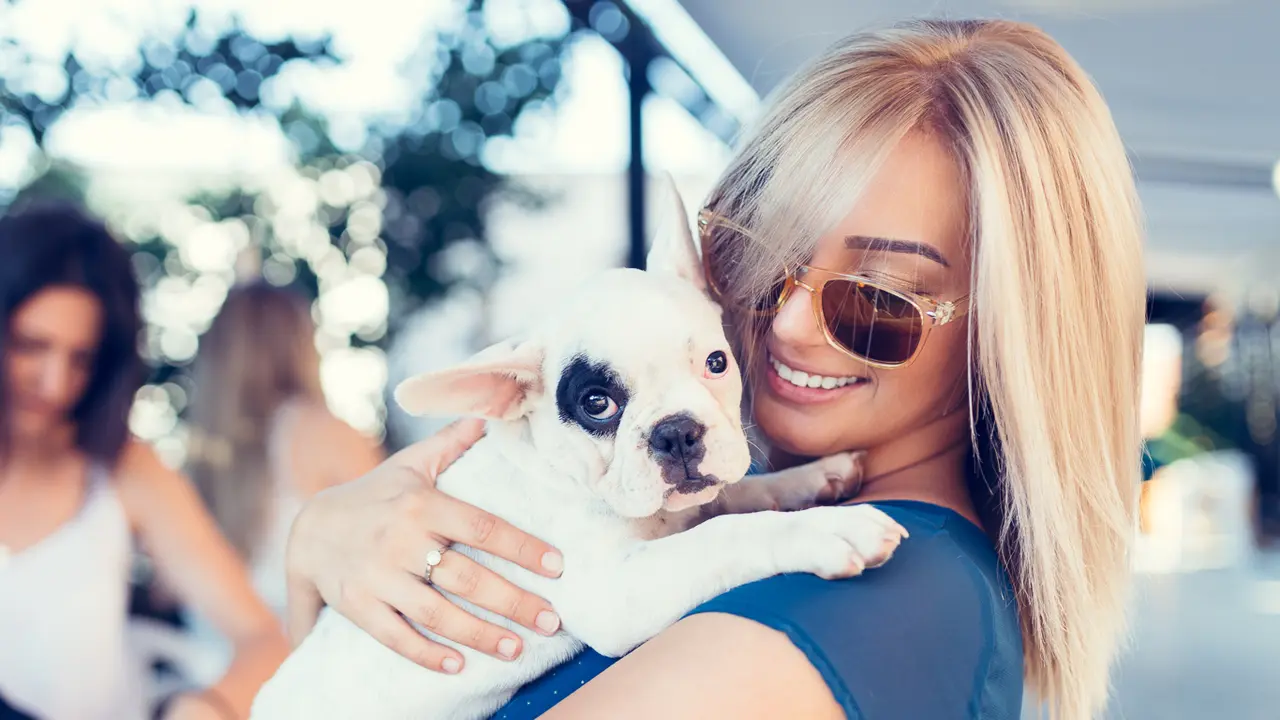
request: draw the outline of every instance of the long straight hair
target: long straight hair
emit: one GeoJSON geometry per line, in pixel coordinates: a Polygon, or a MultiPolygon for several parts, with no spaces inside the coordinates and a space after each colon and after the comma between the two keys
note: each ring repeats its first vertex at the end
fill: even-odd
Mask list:
{"type": "MultiPolygon", "coordinates": [[[[972,246],[969,381],[974,454],[969,468],[991,487],[998,550],[1016,586],[1028,684],[1056,717],[1087,718],[1106,705],[1110,668],[1124,635],[1140,461],[1138,382],[1145,302],[1139,210],[1130,166],[1107,106],[1087,76],[1059,45],[1034,26],[1004,21],[916,21],[882,31],[856,35],[836,45],[779,89],[710,196],[709,207],[743,229],[749,242],[722,252],[732,285],[747,303],[768,293],[780,266],[802,263],[817,240],[844,216],[897,142],[913,130],[931,133],[949,147],[965,178],[972,246]]],[[[759,328],[740,318],[734,321],[745,362],[759,362],[753,337],[759,328]]]]}
{"type": "Polygon", "coordinates": [[[195,366],[188,471],[220,528],[246,561],[250,561],[263,533],[274,485],[271,447],[279,411],[290,401],[323,403],[314,328],[307,301],[298,294],[260,282],[233,288],[202,340],[195,366]]]}

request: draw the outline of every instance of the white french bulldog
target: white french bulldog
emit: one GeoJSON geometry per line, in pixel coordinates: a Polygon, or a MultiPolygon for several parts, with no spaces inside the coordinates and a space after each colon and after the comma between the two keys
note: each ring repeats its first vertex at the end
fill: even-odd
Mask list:
{"type": "Polygon", "coordinates": [[[489,420],[487,434],[437,479],[439,490],[484,509],[559,548],[564,558],[563,576],[553,581],[463,545],[453,548],[550,602],[562,620],[561,632],[546,638],[449,594],[447,598],[482,618],[511,629],[523,639],[523,652],[515,661],[501,661],[422,631],[464,654],[464,670],[455,676],[428,671],[394,653],[334,611],[326,610],[313,630],[258,694],[250,717],[260,720],[479,718],[492,714],[521,687],[588,646],[607,656],[621,656],[662,631],[700,603],[739,585],[782,573],[807,572],[826,578],[850,577],[887,560],[906,532],[873,506],[810,507],[829,483],[852,481],[856,462],[847,453],[772,475],[743,478],[751,462],[740,416],[741,378],[724,333],[721,312],[708,295],[684,206],[675,194],[676,232],[660,233],[648,258],[649,272],[621,268],[598,273],[519,342],[493,346],[460,367],[410,379],[397,387],[396,399],[409,413],[480,416],[489,420]]]}

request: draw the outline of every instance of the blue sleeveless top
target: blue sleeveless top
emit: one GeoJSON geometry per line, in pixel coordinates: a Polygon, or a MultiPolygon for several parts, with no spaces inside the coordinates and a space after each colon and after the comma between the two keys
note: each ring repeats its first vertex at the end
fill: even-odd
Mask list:
{"type": "MultiPolygon", "coordinates": [[[[784,633],[817,669],[848,718],[876,720],[894,718],[1016,720],[1020,717],[1023,685],[1023,650],[1014,591],[989,539],[980,529],[950,509],[913,501],[874,502],[910,533],[888,564],[849,580],[827,581],[811,575],[793,574],[773,577],[734,589],[696,608],[691,614],[714,612],[741,616],[784,633]]],[[[493,718],[508,719],[535,718],[617,661],[587,650],[521,689],[493,718]]]]}

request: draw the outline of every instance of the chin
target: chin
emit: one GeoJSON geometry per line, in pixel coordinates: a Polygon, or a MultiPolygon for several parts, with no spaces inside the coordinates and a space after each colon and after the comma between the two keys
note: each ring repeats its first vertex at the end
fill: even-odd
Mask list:
{"type": "Polygon", "coordinates": [[[42,416],[20,416],[12,419],[11,431],[15,444],[24,444],[38,441],[46,437],[57,429],[60,424],[56,419],[49,419],[42,416]]]}
{"type": "Polygon", "coordinates": [[[846,439],[833,433],[832,429],[846,429],[847,422],[841,422],[840,418],[847,418],[848,414],[834,413],[835,417],[830,419],[778,405],[767,399],[762,402],[757,402],[755,419],[758,430],[764,434],[770,446],[790,454],[803,457],[819,457],[842,451],[851,446],[846,439]]]}

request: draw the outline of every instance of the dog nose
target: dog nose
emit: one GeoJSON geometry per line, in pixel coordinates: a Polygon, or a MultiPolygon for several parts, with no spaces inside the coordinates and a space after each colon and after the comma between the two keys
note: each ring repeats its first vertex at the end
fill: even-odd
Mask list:
{"type": "Polygon", "coordinates": [[[664,462],[678,462],[683,463],[698,458],[704,450],[703,441],[707,428],[692,417],[682,414],[663,419],[653,427],[649,441],[650,448],[657,459],[664,462]]]}

